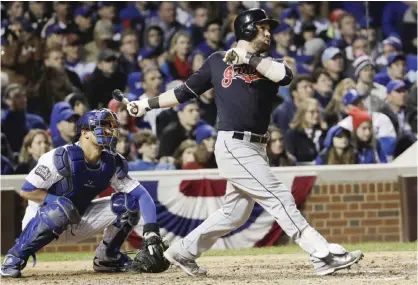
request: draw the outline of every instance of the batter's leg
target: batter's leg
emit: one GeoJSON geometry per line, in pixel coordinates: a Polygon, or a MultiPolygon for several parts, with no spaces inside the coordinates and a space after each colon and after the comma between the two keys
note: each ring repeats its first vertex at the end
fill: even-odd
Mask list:
{"type": "Polygon", "coordinates": [[[357,262],[362,256],[362,252],[356,252],[351,256],[347,256],[345,249],[341,247],[331,247],[325,239],[314,229],[309,224],[297,208],[293,196],[288,188],[280,182],[271,170],[267,162],[267,156],[265,150],[265,145],[218,137],[217,148],[216,153],[220,174],[233,184],[241,188],[275,218],[287,235],[294,239],[297,244],[312,257],[318,259],[316,265],[318,274],[328,274],[333,272],[346,266],[352,262],[357,262]],[[341,256],[345,258],[341,263],[334,264],[336,259],[330,259],[336,256],[341,256]],[[324,266],[333,262],[334,266],[331,268],[324,266]],[[327,261],[326,265],[323,260],[327,261]]]}
{"type": "Polygon", "coordinates": [[[206,274],[205,270],[199,268],[194,261],[197,258],[205,251],[209,250],[219,238],[229,233],[244,224],[248,219],[254,206],[254,201],[245,193],[231,183],[227,183],[227,187],[224,206],[212,214],[207,219],[184,238],[170,246],[165,255],[168,260],[182,269],[189,275],[201,275],[206,274]]]}

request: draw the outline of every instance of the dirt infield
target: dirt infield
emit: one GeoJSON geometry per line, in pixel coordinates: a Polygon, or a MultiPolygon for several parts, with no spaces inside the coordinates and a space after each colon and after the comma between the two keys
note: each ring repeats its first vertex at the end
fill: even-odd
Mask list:
{"type": "Polygon", "coordinates": [[[23,272],[24,277],[20,279],[1,279],[2,284],[18,284],[45,285],[53,284],[88,285],[157,284],[202,284],[206,285],[229,284],[252,284],[311,285],[340,284],[348,285],[395,284],[404,285],[417,283],[417,272],[416,253],[412,251],[396,252],[366,253],[364,258],[359,264],[353,265],[350,270],[342,270],[331,276],[319,277],[313,275],[305,254],[259,255],[255,256],[220,256],[202,257],[198,263],[209,270],[208,276],[204,278],[189,277],[178,269],[173,267],[161,274],[134,274],[130,273],[110,274],[97,274],[92,271],[92,261],[43,262],[39,259],[37,265],[33,268],[29,265],[23,272]]]}

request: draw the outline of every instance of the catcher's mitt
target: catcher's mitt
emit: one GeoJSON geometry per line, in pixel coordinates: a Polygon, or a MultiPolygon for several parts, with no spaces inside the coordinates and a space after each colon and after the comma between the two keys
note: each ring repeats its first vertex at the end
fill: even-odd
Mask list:
{"type": "Polygon", "coordinates": [[[163,255],[164,251],[168,249],[168,245],[163,242],[160,236],[155,235],[143,240],[142,249],[138,251],[132,263],[132,270],[137,272],[148,273],[160,273],[165,271],[170,267],[170,263],[163,255]]]}

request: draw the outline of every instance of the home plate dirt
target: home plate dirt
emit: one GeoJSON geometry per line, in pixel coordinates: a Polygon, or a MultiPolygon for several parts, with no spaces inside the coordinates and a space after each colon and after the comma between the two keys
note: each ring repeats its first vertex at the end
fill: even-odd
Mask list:
{"type": "Polygon", "coordinates": [[[45,284],[91,285],[156,284],[202,284],[206,285],[229,284],[246,284],[315,285],[335,284],[340,285],[366,285],[377,284],[382,285],[386,284],[395,285],[417,284],[417,270],[416,253],[412,251],[397,252],[366,253],[364,259],[358,264],[353,265],[350,270],[343,270],[326,277],[318,277],[313,274],[305,254],[260,255],[250,256],[221,256],[203,257],[198,260],[201,266],[207,268],[209,272],[207,277],[189,277],[175,267],[171,267],[166,272],[159,274],[135,274],[131,273],[103,274],[95,273],[92,269],[92,261],[43,262],[40,259],[34,268],[29,264],[23,272],[23,278],[17,279],[10,279],[2,278],[2,284],[25,284],[36,285],[45,284]]]}

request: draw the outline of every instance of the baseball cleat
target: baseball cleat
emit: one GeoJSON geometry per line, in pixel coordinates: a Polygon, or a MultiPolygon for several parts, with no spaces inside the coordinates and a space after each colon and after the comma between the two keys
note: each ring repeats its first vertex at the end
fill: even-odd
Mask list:
{"type": "Polygon", "coordinates": [[[199,267],[195,261],[195,260],[188,259],[175,252],[171,247],[164,252],[164,256],[170,263],[179,267],[187,274],[191,276],[203,276],[207,274],[207,270],[199,267]]]}
{"type": "Polygon", "coordinates": [[[25,267],[26,263],[26,262],[17,257],[14,256],[10,254],[7,254],[4,259],[0,273],[2,277],[6,277],[17,278],[21,277],[21,270],[25,267]]]}
{"type": "Polygon", "coordinates": [[[347,252],[340,255],[331,253],[330,255],[323,259],[316,258],[311,256],[310,260],[314,266],[316,275],[323,276],[331,274],[339,270],[349,268],[354,264],[359,262],[365,255],[359,250],[355,250],[357,251],[347,252]]]}
{"type": "Polygon", "coordinates": [[[93,267],[94,271],[99,272],[125,272],[130,270],[132,262],[131,258],[125,254],[120,253],[121,257],[119,259],[101,260],[99,258],[95,257],[93,261],[93,267]]]}

